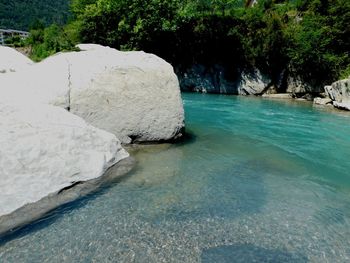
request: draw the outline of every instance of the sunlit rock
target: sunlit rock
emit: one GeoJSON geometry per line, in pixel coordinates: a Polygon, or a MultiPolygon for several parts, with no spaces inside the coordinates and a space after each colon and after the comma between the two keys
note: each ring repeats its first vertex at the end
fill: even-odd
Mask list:
{"type": "Polygon", "coordinates": [[[162,141],[174,139],[180,136],[184,125],[184,113],[178,80],[171,65],[157,56],[141,52],[123,52],[110,48],[97,45],[84,44],[78,46],[87,51],[60,53],[34,65],[24,72],[17,73],[0,78],[0,100],[13,102],[19,100],[46,103],[63,107],[78,115],[94,126],[108,131],[115,134],[124,144],[133,141],[162,141]]]}
{"type": "Polygon", "coordinates": [[[128,156],[127,152],[122,148],[118,139],[112,134],[88,125],[85,121],[61,108],[49,105],[12,104],[0,103],[0,217],[11,213],[25,205],[36,202],[50,194],[58,194],[59,191],[76,183],[93,179],[100,177],[109,167],[128,156]]]}

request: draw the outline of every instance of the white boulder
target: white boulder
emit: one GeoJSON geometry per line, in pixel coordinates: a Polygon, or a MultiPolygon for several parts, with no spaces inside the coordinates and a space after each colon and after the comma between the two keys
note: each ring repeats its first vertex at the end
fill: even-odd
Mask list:
{"type": "Polygon", "coordinates": [[[0,78],[0,95],[4,94],[0,100],[13,101],[18,101],[20,93],[23,100],[52,104],[68,109],[73,113],[81,117],[94,126],[104,129],[114,134],[124,143],[129,143],[133,140],[138,141],[154,141],[169,140],[181,135],[181,131],[184,126],[184,113],[178,80],[171,65],[155,55],[139,52],[123,52],[110,48],[97,45],[85,44],[77,46],[86,51],[64,53],[58,54],[32,66],[30,70],[4,78],[0,78]]]}
{"type": "Polygon", "coordinates": [[[27,204],[34,203],[50,194],[55,193],[78,182],[93,179],[101,176],[105,170],[122,159],[128,157],[128,153],[122,148],[117,138],[112,134],[88,125],[85,121],[61,108],[49,105],[30,105],[23,104],[17,105],[0,102],[0,217],[11,213],[27,204]]]}
{"type": "Polygon", "coordinates": [[[114,133],[123,143],[128,143],[132,140],[139,141],[152,141],[169,140],[180,134],[184,124],[184,113],[178,80],[171,65],[154,55],[141,52],[120,52],[116,50],[107,48],[103,48],[85,52],[66,54],[61,56],[67,56],[71,64],[71,81],[70,104],[71,112],[80,116],[95,126],[114,133]]]}
{"type": "Polygon", "coordinates": [[[29,66],[33,64],[33,62],[28,58],[24,55],[14,49],[10,48],[11,47],[0,46],[0,73],[7,73],[12,72],[21,71],[25,69],[29,66]]]}

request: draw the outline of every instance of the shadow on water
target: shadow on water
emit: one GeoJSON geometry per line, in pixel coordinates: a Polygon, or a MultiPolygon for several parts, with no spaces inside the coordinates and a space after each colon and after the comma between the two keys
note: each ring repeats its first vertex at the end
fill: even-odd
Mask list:
{"type": "Polygon", "coordinates": [[[197,135],[191,130],[187,128],[185,131],[184,135],[178,140],[176,144],[180,146],[182,145],[189,144],[194,144],[197,140],[197,135]]]}
{"type": "Polygon", "coordinates": [[[213,248],[206,249],[202,251],[201,258],[201,263],[211,263],[215,262],[226,263],[245,263],[249,262],[270,263],[285,263],[289,262],[294,263],[305,263],[309,261],[306,256],[296,253],[297,254],[281,250],[275,250],[267,249],[255,246],[251,244],[238,244],[240,245],[221,246],[213,248]]]}
{"type": "MultiPolygon", "coordinates": [[[[53,224],[63,216],[69,213],[74,210],[80,209],[90,202],[97,198],[98,196],[102,195],[112,187],[127,179],[131,175],[134,168],[130,168],[130,170],[121,176],[118,169],[121,169],[116,165],[109,169],[101,179],[96,179],[98,180],[96,188],[81,197],[60,206],[48,212],[43,216],[39,219],[35,220],[30,223],[12,230],[4,234],[0,235],[0,247],[10,241],[16,239],[20,238],[45,228],[53,224]]],[[[134,162],[133,158],[130,162],[134,162]]]]}
{"type": "Polygon", "coordinates": [[[66,214],[70,212],[75,209],[79,209],[95,198],[100,194],[95,193],[84,197],[66,204],[59,207],[48,213],[43,217],[29,224],[19,228],[13,230],[1,236],[0,237],[0,246],[1,246],[15,239],[21,238],[27,235],[31,234],[35,232],[43,229],[55,223],[59,219],[66,214]]]}

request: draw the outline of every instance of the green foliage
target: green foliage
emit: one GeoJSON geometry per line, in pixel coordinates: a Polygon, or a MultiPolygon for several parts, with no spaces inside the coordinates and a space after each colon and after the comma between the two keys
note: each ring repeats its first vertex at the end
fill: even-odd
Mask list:
{"type": "Polygon", "coordinates": [[[350,0],[308,0],[302,1],[260,0],[257,5],[250,8],[244,8],[246,1],[234,0],[189,0],[185,1],[175,0],[150,0],[146,1],[136,0],[73,0],[72,9],[80,26],[76,27],[81,41],[92,42],[128,50],[140,49],[158,54],[176,64],[184,65],[198,62],[203,63],[218,63],[241,68],[258,68],[276,80],[282,71],[286,70],[307,80],[315,80],[320,83],[338,78],[341,71],[349,65],[350,35],[350,0]]]}
{"type": "Polygon", "coordinates": [[[290,65],[295,72],[306,79],[317,79],[321,81],[325,81],[334,80],[340,77],[341,71],[348,66],[350,62],[349,58],[350,46],[350,2],[346,0],[329,1],[325,0],[309,0],[297,5],[299,11],[303,15],[300,23],[289,26],[290,35],[293,43],[289,49],[290,65]]]}
{"type": "Polygon", "coordinates": [[[12,36],[14,37],[7,38],[5,42],[5,43],[7,46],[16,47],[21,47],[25,46],[25,41],[19,36],[12,36]]]}
{"type": "Polygon", "coordinates": [[[281,72],[287,71],[308,81],[323,83],[335,80],[347,72],[350,64],[349,54],[350,50],[350,0],[259,0],[257,5],[247,8],[247,1],[239,0],[71,0],[71,8],[73,19],[63,28],[54,25],[44,30],[44,24],[37,20],[32,21],[32,35],[29,42],[33,47],[33,55],[36,60],[58,51],[72,49],[74,43],[81,42],[99,43],[123,50],[142,50],[156,54],[176,65],[185,67],[194,63],[212,64],[218,63],[233,69],[248,69],[258,68],[277,82],[281,72]]]}
{"type": "Polygon", "coordinates": [[[63,51],[74,50],[74,42],[72,41],[72,37],[70,37],[70,28],[66,29],[55,24],[53,24],[45,29],[39,28],[30,30],[30,37],[27,39],[26,44],[31,46],[32,50],[31,51],[31,58],[35,61],[39,61],[45,58],[58,52],[63,51]]]}
{"type": "Polygon", "coordinates": [[[347,66],[347,67],[340,72],[340,79],[343,79],[350,78],[350,65],[347,66]]]}
{"type": "Polygon", "coordinates": [[[58,0],[54,1],[48,0],[32,0],[28,1],[18,0],[0,0],[0,28],[8,28],[20,30],[29,30],[30,25],[34,20],[40,19],[46,25],[53,23],[62,24],[66,23],[69,15],[69,0],[58,0]]]}

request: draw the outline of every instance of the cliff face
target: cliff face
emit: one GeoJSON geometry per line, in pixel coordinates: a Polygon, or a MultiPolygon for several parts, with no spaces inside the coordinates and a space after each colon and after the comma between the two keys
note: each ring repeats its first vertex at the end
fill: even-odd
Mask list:
{"type": "Polygon", "coordinates": [[[307,94],[313,95],[324,92],[323,86],[316,83],[307,83],[302,81],[299,77],[292,74],[286,69],[282,71],[276,76],[271,76],[262,73],[259,69],[243,70],[238,68],[236,69],[229,69],[221,65],[214,65],[210,66],[206,65],[196,64],[184,70],[177,69],[177,73],[180,83],[181,91],[224,94],[243,95],[257,95],[281,93],[287,93],[294,97],[301,97],[307,94]]]}

